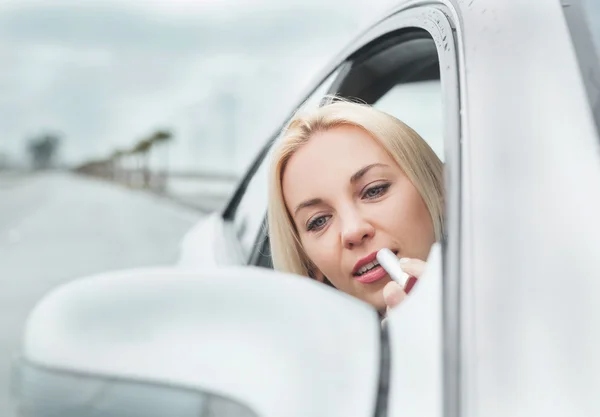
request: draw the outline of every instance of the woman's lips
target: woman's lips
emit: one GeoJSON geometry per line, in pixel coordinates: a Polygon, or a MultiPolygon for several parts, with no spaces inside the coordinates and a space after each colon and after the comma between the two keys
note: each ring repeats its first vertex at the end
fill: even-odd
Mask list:
{"type": "Polygon", "coordinates": [[[362,283],[366,284],[373,283],[380,280],[388,275],[386,271],[380,266],[376,266],[376,267],[363,274],[359,276],[354,276],[354,279],[362,283]]]}

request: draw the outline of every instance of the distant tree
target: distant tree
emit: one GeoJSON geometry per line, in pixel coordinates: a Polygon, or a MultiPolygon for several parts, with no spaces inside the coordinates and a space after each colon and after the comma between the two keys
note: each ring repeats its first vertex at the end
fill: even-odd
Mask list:
{"type": "Polygon", "coordinates": [[[155,143],[166,142],[172,139],[173,136],[171,132],[167,130],[157,130],[152,136],[152,138],[155,143]]]}
{"type": "Polygon", "coordinates": [[[163,163],[163,169],[160,175],[160,183],[159,188],[164,190],[167,181],[169,170],[169,148],[168,143],[173,140],[173,135],[171,131],[165,129],[161,129],[156,131],[151,137],[154,145],[158,145],[163,144],[162,154],[164,162],[163,163]]]}
{"type": "Polygon", "coordinates": [[[110,157],[110,159],[117,161],[125,154],[125,151],[120,149],[116,149],[118,150],[113,151],[110,157]]]}
{"type": "Polygon", "coordinates": [[[141,165],[140,163],[143,177],[143,186],[146,187],[149,185],[150,179],[150,170],[149,163],[150,153],[153,143],[152,138],[146,138],[141,140],[135,145],[133,149],[133,153],[140,156],[141,165]]]}
{"type": "MultiPolygon", "coordinates": [[[[156,182],[150,177],[154,174],[151,171],[150,162],[152,150],[157,145],[166,143],[172,140],[173,134],[168,129],[159,129],[150,135],[140,139],[130,150],[117,150],[112,153],[110,159],[112,161],[115,172],[121,169],[120,162],[122,158],[132,155],[137,157],[136,170],[142,174],[143,187],[147,187],[156,182]]],[[[168,170],[168,148],[164,146],[165,170],[165,177],[168,170]]],[[[122,174],[127,175],[127,169],[122,174]]],[[[130,174],[136,175],[135,171],[130,174]]],[[[131,181],[127,180],[128,184],[131,181]]]]}
{"type": "Polygon", "coordinates": [[[27,144],[27,150],[30,156],[33,168],[37,170],[50,168],[54,166],[56,157],[61,143],[61,138],[58,134],[44,133],[29,140],[27,144]]]}
{"type": "Polygon", "coordinates": [[[139,157],[138,153],[136,150],[136,146],[129,149],[123,151],[123,157],[128,161],[123,173],[125,183],[130,186],[135,183],[136,172],[135,171],[140,168],[139,157]]]}
{"type": "Polygon", "coordinates": [[[122,169],[121,164],[122,158],[128,153],[125,151],[120,149],[116,149],[118,150],[113,151],[109,158],[111,164],[112,178],[116,181],[120,179],[120,174],[122,169]]]}
{"type": "Polygon", "coordinates": [[[104,178],[109,177],[110,173],[111,159],[92,159],[84,162],[73,168],[73,171],[81,174],[104,178]]]}

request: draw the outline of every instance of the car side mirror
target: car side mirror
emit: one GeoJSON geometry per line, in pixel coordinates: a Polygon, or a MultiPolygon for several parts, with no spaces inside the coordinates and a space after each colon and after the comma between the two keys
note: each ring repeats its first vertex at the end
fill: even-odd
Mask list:
{"type": "Polygon", "coordinates": [[[15,396],[20,415],[30,417],[52,416],[161,417],[236,416],[240,417],[373,416],[378,401],[381,366],[381,327],[376,311],[358,300],[310,279],[259,268],[237,267],[196,272],[172,268],[139,269],[109,273],[75,280],[53,291],[39,302],[29,316],[24,332],[22,354],[15,382],[15,396]]]}

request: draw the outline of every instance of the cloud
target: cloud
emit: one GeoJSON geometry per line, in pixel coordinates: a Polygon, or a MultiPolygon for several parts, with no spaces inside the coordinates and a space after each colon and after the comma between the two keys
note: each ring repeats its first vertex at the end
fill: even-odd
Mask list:
{"type": "Polygon", "coordinates": [[[314,7],[303,5],[289,8],[273,7],[240,7],[241,1],[226,7],[227,1],[217,8],[208,4],[204,7],[196,7],[191,14],[159,14],[152,8],[136,8],[109,3],[103,4],[77,3],[59,6],[42,3],[5,12],[0,15],[0,36],[6,42],[68,45],[73,48],[100,49],[106,48],[151,53],[157,50],[167,54],[176,54],[185,51],[195,51],[206,54],[222,51],[251,51],[258,54],[283,48],[291,48],[308,40],[312,37],[316,39],[354,26],[354,20],[347,14],[339,12],[334,20],[329,13],[315,11],[314,7]]]}
{"type": "Polygon", "coordinates": [[[157,126],[167,125],[186,109],[196,105],[201,107],[224,94],[235,93],[244,116],[237,119],[251,141],[256,141],[272,129],[277,115],[290,106],[316,72],[366,23],[369,13],[375,14],[374,8],[363,2],[344,0],[325,2],[312,0],[283,3],[274,0],[242,1],[145,1],[113,2],[109,1],[55,2],[29,0],[3,2],[0,8],[0,56],[10,64],[0,67],[0,147],[15,153],[22,151],[25,138],[44,129],[62,130],[66,135],[63,157],[68,163],[109,153],[116,147],[128,146],[157,126]]]}

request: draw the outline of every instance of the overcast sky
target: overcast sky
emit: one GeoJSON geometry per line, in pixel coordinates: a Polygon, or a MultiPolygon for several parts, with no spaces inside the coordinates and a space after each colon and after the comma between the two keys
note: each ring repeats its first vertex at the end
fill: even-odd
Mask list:
{"type": "Polygon", "coordinates": [[[247,132],[248,141],[257,141],[264,133],[275,128],[281,113],[294,103],[307,84],[335,53],[392,4],[392,0],[381,0],[377,3],[355,0],[306,0],[302,1],[260,0],[83,1],[5,0],[0,4],[0,54],[3,63],[0,69],[0,151],[22,156],[26,138],[48,129],[64,132],[63,160],[72,163],[87,158],[104,156],[117,147],[129,146],[156,127],[169,126],[172,120],[187,109],[208,100],[221,90],[234,91],[244,107],[253,106],[254,112],[235,122],[247,132]]]}

